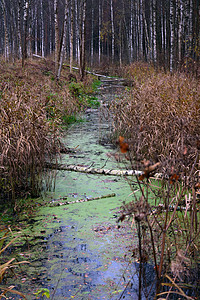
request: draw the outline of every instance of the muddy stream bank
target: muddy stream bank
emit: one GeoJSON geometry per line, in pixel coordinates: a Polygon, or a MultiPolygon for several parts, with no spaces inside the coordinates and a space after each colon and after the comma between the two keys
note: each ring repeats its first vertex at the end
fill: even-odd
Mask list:
{"type": "MultiPolygon", "coordinates": [[[[114,194],[114,196],[93,201],[53,207],[41,207],[35,217],[25,231],[27,235],[32,237],[31,241],[24,243],[24,250],[20,254],[22,258],[30,261],[30,266],[22,268],[24,273],[15,282],[17,288],[26,294],[28,299],[32,300],[45,298],[34,296],[33,292],[41,288],[47,288],[50,292],[50,299],[60,300],[67,299],[101,300],[106,299],[138,299],[138,265],[132,258],[132,251],[137,245],[137,233],[135,228],[130,229],[130,223],[123,222],[119,227],[116,222],[122,202],[131,200],[131,190],[125,178],[121,176],[111,176],[68,171],[57,171],[55,191],[47,196],[49,201],[65,198],[69,201],[98,197],[114,194]]],[[[114,169],[124,168],[124,164],[116,161],[113,154],[119,154],[118,150],[113,148],[107,137],[111,130],[111,123],[102,113],[102,107],[123,91],[123,86],[114,81],[105,79],[99,90],[99,99],[103,105],[98,109],[90,109],[84,114],[85,122],[72,125],[64,138],[64,143],[71,149],[75,150],[69,154],[62,154],[62,164],[72,164],[97,168],[114,169]]],[[[146,266],[147,275],[145,278],[147,291],[152,282],[152,271],[146,266]]],[[[18,295],[9,299],[21,299],[18,295]]],[[[11,278],[9,282],[13,283],[11,278]]]]}

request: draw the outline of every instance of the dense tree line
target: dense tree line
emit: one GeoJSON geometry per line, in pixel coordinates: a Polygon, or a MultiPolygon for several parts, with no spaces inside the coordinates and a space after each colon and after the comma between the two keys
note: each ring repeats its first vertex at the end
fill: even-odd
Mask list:
{"type": "Polygon", "coordinates": [[[43,56],[55,54],[58,74],[63,59],[69,59],[71,66],[75,60],[84,70],[85,60],[91,65],[103,62],[128,63],[138,60],[143,60],[164,66],[171,70],[180,66],[185,62],[194,64],[199,61],[200,45],[200,0],[47,0],[0,0],[0,53],[4,55],[6,60],[13,58],[26,58],[34,53],[43,56]]]}

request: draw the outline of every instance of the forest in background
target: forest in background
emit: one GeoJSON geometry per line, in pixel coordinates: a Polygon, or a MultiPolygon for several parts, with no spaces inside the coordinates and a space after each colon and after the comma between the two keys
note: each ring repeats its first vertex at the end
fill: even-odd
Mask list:
{"type": "Polygon", "coordinates": [[[88,66],[99,65],[103,63],[114,63],[121,64],[141,60],[161,66],[171,71],[184,66],[196,73],[199,59],[200,44],[199,37],[200,23],[199,18],[200,0],[84,0],[53,0],[49,1],[39,0],[0,0],[0,53],[4,55],[6,60],[17,58],[25,58],[34,54],[44,56],[54,55],[57,62],[66,58],[70,60],[71,65],[75,63],[80,65],[84,70],[86,59],[88,66]]]}

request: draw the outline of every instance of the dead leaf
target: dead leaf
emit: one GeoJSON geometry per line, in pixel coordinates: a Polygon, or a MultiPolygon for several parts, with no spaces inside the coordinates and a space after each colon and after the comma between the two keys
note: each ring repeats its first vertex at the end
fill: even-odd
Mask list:
{"type": "Polygon", "coordinates": [[[120,150],[122,153],[126,153],[129,149],[129,147],[128,142],[127,144],[124,140],[124,137],[120,136],[119,135],[119,140],[120,150]]]}

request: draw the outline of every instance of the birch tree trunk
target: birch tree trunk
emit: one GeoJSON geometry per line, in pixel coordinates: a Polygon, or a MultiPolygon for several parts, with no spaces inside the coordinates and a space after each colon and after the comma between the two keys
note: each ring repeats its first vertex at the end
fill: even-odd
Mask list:
{"type": "Polygon", "coordinates": [[[129,35],[130,37],[129,36],[130,48],[130,62],[134,61],[133,60],[133,1],[131,1],[130,6],[130,31],[129,35]]]}
{"type": "Polygon", "coordinates": [[[139,1],[140,0],[136,1],[136,17],[135,15],[136,23],[136,54],[137,52],[136,57],[137,61],[140,57],[140,29],[139,14],[139,1]]]}
{"type": "Polygon", "coordinates": [[[77,61],[79,66],[80,64],[80,40],[79,23],[79,13],[78,4],[78,0],[75,0],[75,38],[76,46],[75,44],[76,56],[76,63],[77,61]]]}
{"type": "Polygon", "coordinates": [[[25,2],[24,10],[23,8],[24,16],[24,17],[23,21],[24,19],[23,26],[24,30],[23,34],[23,38],[22,53],[22,67],[24,67],[25,59],[26,59],[28,55],[27,54],[27,49],[28,33],[28,21],[29,5],[29,1],[27,0],[25,2]]]}
{"type": "Polygon", "coordinates": [[[92,24],[91,29],[91,66],[93,66],[94,58],[94,0],[92,0],[92,17],[91,26],[92,24]]]}
{"type": "Polygon", "coordinates": [[[74,31],[73,25],[74,23],[74,18],[73,14],[74,10],[73,9],[73,4],[74,6],[73,0],[71,0],[71,22],[70,26],[71,24],[70,29],[70,72],[72,72],[73,62],[73,49],[74,43],[73,44],[74,37],[74,33],[73,35],[74,31]]]}
{"type": "Polygon", "coordinates": [[[120,68],[122,65],[122,22],[120,19],[119,30],[119,56],[120,68]]]}
{"type": "Polygon", "coordinates": [[[34,51],[37,56],[38,53],[38,37],[37,33],[38,27],[37,10],[37,6],[35,3],[35,12],[34,16],[35,24],[34,39],[35,50],[34,51]]]}
{"type": "Polygon", "coordinates": [[[134,6],[134,27],[133,31],[134,41],[134,57],[136,61],[138,58],[138,26],[137,11],[137,1],[135,1],[134,6]]]}
{"type": "Polygon", "coordinates": [[[44,56],[44,24],[43,9],[43,2],[44,1],[40,0],[40,7],[41,11],[40,15],[41,19],[41,54],[43,58],[44,56]]]}
{"type": "Polygon", "coordinates": [[[2,0],[1,4],[2,3],[3,14],[4,30],[4,55],[5,61],[8,61],[9,59],[9,47],[8,32],[7,25],[6,10],[5,0],[2,0]]]}
{"type": "Polygon", "coordinates": [[[98,21],[99,19],[98,26],[98,50],[99,64],[100,66],[101,60],[101,0],[99,0],[99,16],[98,21]]]}
{"type": "Polygon", "coordinates": [[[162,47],[162,61],[164,68],[165,66],[165,52],[166,48],[165,37],[165,13],[163,5],[163,4],[162,2],[161,11],[161,31],[162,47]]]}
{"type": "Polygon", "coordinates": [[[10,41],[11,39],[10,48],[10,53],[12,57],[12,58],[14,62],[15,56],[15,52],[16,46],[15,48],[16,40],[16,25],[17,21],[16,23],[15,18],[16,17],[14,12],[15,8],[13,5],[10,9],[10,15],[12,27],[11,25],[10,30],[10,41]]]}
{"type": "Polygon", "coordinates": [[[195,49],[194,52],[194,59],[196,62],[196,74],[198,74],[198,65],[200,57],[199,50],[200,52],[200,1],[198,0],[194,0],[193,5],[193,48],[195,49]]]}
{"type": "Polygon", "coordinates": [[[52,30],[53,26],[52,21],[51,4],[49,1],[48,6],[49,22],[49,55],[50,53],[50,56],[53,51],[53,35],[52,30]]]}
{"type": "Polygon", "coordinates": [[[150,46],[149,52],[149,56],[151,61],[153,61],[153,5],[151,2],[149,5],[149,12],[150,16],[149,21],[149,25],[150,39],[150,43],[149,48],[150,46]]]}
{"type": "Polygon", "coordinates": [[[114,62],[115,48],[115,39],[114,24],[114,19],[113,4],[113,0],[110,0],[110,6],[111,22],[111,44],[112,54],[111,59],[112,57],[112,63],[114,62]]]}
{"type": "Polygon", "coordinates": [[[57,80],[59,80],[60,79],[61,71],[63,63],[64,56],[66,51],[66,44],[67,28],[67,24],[69,12],[69,5],[68,0],[65,0],[65,17],[63,27],[63,32],[62,36],[61,45],[59,56],[59,63],[57,75],[57,80]]]}
{"type": "Polygon", "coordinates": [[[20,16],[21,0],[18,1],[17,12],[17,33],[18,43],[17,41],[18,58],[21,59],[22,57],[22,41],[20,27],[21,20],[20,16]]]}
{"type": "Polygon", "coordinates": [[[142,58],[143,60],[143,0],[140,0],[139,7],[138,16],[139,14],[139,40],[140,50],[139,48],[140,55],[139,55],[141,60],[142,58]]]}
{"type": "Polygon", "coordinates": [[[152,24],[153,28],[153,44],[152,42],[153,46],[153,61],[156,66],[157,58],[157,47],[156,32],[156,0],[153,0],[153,5],[152,18],[153,20],[152,24]]]}
{"type": "Polygon", "coordinates": [[[58,0],[54,0],[54,16],[55,32],[55,73],[57,77],[58,72],[59,62],[59,51],[60,47],[59,38],[59,34],[58,17],[58,0]]]}
{"type": "Polygon", "coordinates": [[[142,12],[144,24],[144,27],[146,39],[145,39],[146,41],[145,50],[147,62],[150,62],[149,48],[150,48],[149,38],[148,29],[147,22],[145,14],[145,6],[143,2],[142,8],[142,12]]]}
{"type": "Polygon", "coordinates": [[[129,44],[130,46],[129,40],[129,36],[128,32],[129,32],[127,28],[126,14],[125,5],[126,7],[125,2],[124,0],[122,1],[123,3],[123,17],[124,31],[123,29],[124,35],[124,51],[125,49],[124,54],[124,56],[127,55],[126,59],[126,61],[127,59],[130,64],[130,53],[129,44]]]}
{"type": "Polygon", "coordinates": [[[170,72],[174,71],[173,70],[174,58],[174,13],[173,0],[170,0],[170,34],[171,32],[170,39],[170,72]]]}
{"type": "Polygon", "coordinates": [[[178,26],[178,53],[179,65],[180,65],[182,58],[182,51],[181,53],[182,45],[182,37],[183,21],[183,5],[182,0],[179,0],[178,3],[178,10],[179,16],[178,21],[179,19],[178,26]]]}
{"type": "Polygon", "coordinates": [[[83,80],[85,71],[85,31],[86,13],[86,0],[83,0],[82,6],[82,10],[81,27],[81,33],[80,50],[80,66],[79,70],[80,72],[81,80],[83,80]]]}

